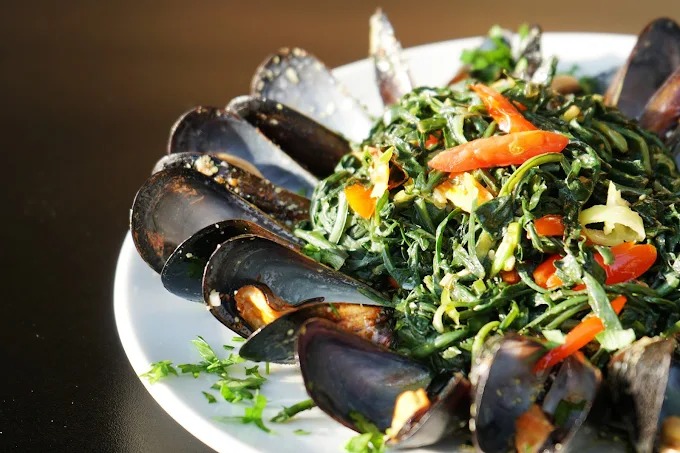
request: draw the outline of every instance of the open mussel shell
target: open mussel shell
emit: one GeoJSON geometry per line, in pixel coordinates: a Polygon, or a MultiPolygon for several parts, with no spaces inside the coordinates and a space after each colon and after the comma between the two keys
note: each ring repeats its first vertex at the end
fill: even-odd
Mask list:
{"type": "Polygon", "coordinates": [[[447,375],[435,378],[428,387],[428,393],[431,397],[431,406],[424,411],[417,413],[402,426],[397,433],[391,433],[387,443],[398,448],[416,448],[434,444],[455,432],[460,435],[458,441],[467,441],[464,432],[464,428],[469,418],[471,384],[461,373],[456,373],[452,376],[447,375]],[[444,387],[438,388],[436,384],[438,380],[444,380],[444,387]]]}
{"type": "Polygon", "coordinates": [[[367,420],[383,431],[391,427],[397,399],[404,391],[426,389],[430,405],[418,411],[395,433],[390,433],[389,444],[396,447],[411,448],[434,444],[461,425],[467,419],[469,404],[469,383],[462,375],[446,376],[438,380],[426,366],[340,329],[336,324],[324,319],[311,319],[302,326],[297,342],[298,359],[307,392],[320,409],[347,427],[357,431],[357,417],[367,420]]]}
{"type": "Polygon", "coordinates": [[[373,122],[364,107],[360,105],[334,77],[322,62],[301,48],[283,48],[266,59],[257,70],[251,83],[251,95],[271,99],[286,105],[311,118],[317,122],[353,141],[360,142],[369,135],[373,122]]]}
{"type": "Polygon", "coordinates": [[[375,69],[376,79],[381,97],[385,105],[391,105],[395,103],[404,95],[411,91],[414,87],[410,74],[409,69],[402,56],[402,48],[400,42],[396,39],[393,27],[385,14],[379,8],[369,19],[369,53],[373,60],[375,69]]]}
{"type": "Polygon", "coordinates": [[[172,128],[167,153],[197,152],[202,153],[225,153],[253,164],[266,179],[279,186],[294,192],[310,193],[319,181],[266,137],[257,129],[234,113],[227,110],[210,107],[197,107],[187,112],[180,117],[172,128]]]}
{"type": "Polygon", "coordinates": [[[677,344],[673,339],[653,338],[644,337],[613,356],[608,366],[608,380],[616,409],[615,413],[621,415],[625,424],[629,427],[629,434],[637,452],[651,452],[657,440],[657,436],[660,427],[666,417],[680,415],[678,388],[678,365],[673,363],[673,355],[677,344]],[[673,379],[668,378],[672,375],[673,379]]]}
{"type": "MultiPolygon", "coordinates": [[[[332,322],[322,319],[312,319],[304,324],[298,336],[297,350],[301,371],[307,391],[319,408],[338,421],[351,429],[357,430],[356,421],[358,416],[373,423],[380,431],[384,431],[391,426],[397,397],[405,391],[428,388],[433,381],[433,375],[426,366],[341,330],[332,322]]],[[[416,415],[417,419],[410,420],[392,439],[391,445],[401,447],[415,447],[433,444],[459,424],[458,409],[467,406],[469,385],[461,375],[457,375],[435,390],[437,395],[429,395],[433,401],[427,410],[416,415]]]]}
{"type": "Polygon", "coordinates": [[[290,191],[275,185],[270,182],[221,159],[220,155],[205,154],[194,152],[168,154],[157,162],[154,172],[170,168],[189,168],[199,172],[211,178],[216,182],[256,206],[277,221],[291,227],[298,222],[308,219],[309,215],[310,200],[290,191]]]}
{"type": "Polygon", "coordinates": [[[479,451],[490,452],[506,452],[514,448],[518,427],[517,421],[536,403],[545,416],[552,418],[553,427],[542,445],[535,445],[540,451],[558,449],[564,447],[586,418],[594,400],[601,380],[600,372],[579,355],[567,358],[562,364],[554,377],[549,373],[534,371],[534,366],[539,358],[548,351],[539,340],[511,334],[488,341],[483,352],[473,365],[470,376],[474,387],[474,402],[471,410],[473,419],[471,423],[474,443],[479,451]],[[558,420],[557,413],[559,409],[561,413],[558,420]]]}
{"type": "Polygon", "coordinates": [[[183,168],[174,168],[155,173],[144,183],[135,196],[131,212],[130,228],[135,245],[140,255],[156,272],[160,273],[166,261],[179,244],[206,226],[228,219],[241,219],[251,221],[291,241],[297,240],[287,229],[256,207],[199,172],[183,168]]]}
{"type": "Polygon", "coordinates": [[[657,90],[680,65],[680,26],[670,18],[659,18],[649,23],[640,34],[637,42],[626,63],[619,71],[615,77],[605,95],[605,101],[607,105],[615,106],[628,117],[637,118],[642,114],[648,101],[657,90]]]}
{"type": "Polygon", "coordinates": [[[336,165],[343,156],[351,152],[350,145],[346,139],[315,121],[291,108],[275,100],[252,96],[240,96],[235,98],[228,104],[227,109],[233,111],[258,129],[298,163],[319,178],[324,178],[332,174],[336,165]]]}
{"type": "Polygon", "coordinates": [[[295,345],[298,333],[302,325],[308,320],[314,318],[323,318],[337,324],[338,328],[382,346],[389,347],[393,340],[393,309],[379,305],[359,304],[336,302],[311,302],[283,315],[250,336],[240,349],[239,354],[250,361],[291,364],[295,362],[295,345]]]}
{"type": "Polygon", "coordinates": [[[544,60],[541,47],[542,37],[542,29],[537,24],[531,24],[525,34],[514,34],[512,40],[512,51],[513,57],[518,63],[512,76],[536,83],[545,83],[550,75],[550,65],[551,63],[549,59],[544,60]]]}
{"type": "Polygon", "coordinates": [[[263,237],[277,238],[274,234],[252,222],[241,220],[226,220],[208,226],[197,232],[180,244],[168,258],[161,272],[161,280],[165,288],[172,293],[185,299],[198,302],[203,302],[202,279],[204,269],[210,257],[220,244],[233,237],[245,234],[256,234],[263,237]]]}
{"type": "MultiPolygon", "coordinates": [[[[282,300],[289,306],[295,306],[312,299],[339,302],[376,305],[385,302],[384,297],[368,286],[342,273],[327,267],[291,248],[287,242],[254,235],[245,235],[232,238],[221,245],[209,259],[203,278],[203,295],[212,312],[222,323],[231,328],[235,323],[237,330],[244,332],[243,321],[235,309],[235,293],[244,286],[258,284],[266,286],[276,298],[282,300]]],[[[245,335],[250,335],[253,329],[249,329],[245,335]]]]}
{"type": "Polygon", "coordinates": [[[675,72],[671,74],[661,87],[657,90],[647,104],[643,113],[640,119],[640,125],[654,132],[664,139],[668,132],[678,128],[680,117],[680,65],[675,72]]]}
{"type": "Polygon", "coordinates": [[[301,371],[308,394],[322,410],[344,425],[356,430],[355,422],[351,415],[359,414],[376,425],[380,431],[385,431],[391,424],[396,398],[405,390],[427,387],[433,378],[431,371],[424,365],[375,345],[356,336],[343,331],[330,321],[321,319],[314,319],[307,322],[301,329],[298,336],[297,350],[301,371]]]}

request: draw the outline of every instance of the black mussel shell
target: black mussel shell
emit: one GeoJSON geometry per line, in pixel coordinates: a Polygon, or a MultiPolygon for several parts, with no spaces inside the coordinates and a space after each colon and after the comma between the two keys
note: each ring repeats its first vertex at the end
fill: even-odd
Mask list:
{"type": "Polygon", "coordinates": [[[530,25],[526,34],[522,35],[517,34],[513,35],[512,44],[512,49],[513,57],[518,63],[512,76],[537,83],[545,83],[550,75],[550,60],[544,61],[541,48],[542,34],[542,29],[536,24],[530,25]]]}
{"type": "Polygon", "coordinates": [[[233,99],[228,105],[226,109],[233,111],[258,129],[298,163],[319,178],[324,178],[332,174],[336,165],[343,156],[351,152],[350,146],[346,139],[306,116],[287,106],[277,101],[260,97],[248,96],[241,96],[233,99]]]}
{"type": "Polygon", "coordinates": [[[352,429],[357,430],[353,415],[359,414],[377,426],[380,431],[385,431],[391,424],[396,398],[404,391],[427,387],[432,379],[431,372],[426,366],[341,330],[332,322],[321,319],[313,319],[305,323],[298,336],[297,350],[301,371],[307,391],[319,408],[338,421],[352,429]]]}
{"type": "Polygon", "coordinates": [[[202,174],[192,170],[181,168],[175,168],[162,171],[154,174],[144,183],[135,196],[131,212],[130,228],[135,245],[140,255],[156,272],[160,273],[166,261],[179,244],[206,226],[228,219],[240,219],[252,221],[278,235],[293,241],[297,240],[289,231],[263,212],[237,195],[202,174]]]}
{"type": "Polygon", "coordinates": [[[474,386],[474,402],[471,410],[473,418],[471,425],[473,440],[478,450],[486,452],[505,452],[513,449],[518,427],[517,420],[535,404],[552,420],[553,427],[540,451],[561,449],[566,446],[588,415],[595,399],[601,379],[600,370],[589,364],[580,353],[569,357],[560,365],[556,374],[533,371],[537,360],[548,351],[539,340],[512,334],[493,339],[486,345],[483,353],[475,362],[471,371],[471,380],[474,386]]]}
{"type": "MultiPolygon", "coordinates": [[[[621,416],[624,422],[629,428],[629,433],[636,451],[651,452],[656,441],[668,386],[673,354],[677,343],[673,339],[651,338],[644,337],[613,356],[608,366],[608,380],[616,409],[615,413],[621,416]]],[[[672,408],[679,401],[670,401],[663,416],[680,415],[679,411],[672,414],[672,408]]],[[[671,389],[677,391],[677,381],[671,381],[672,385],[671,389]]]]}
{"type": "Polygon", "coordinates": [[[397,433],[391,434],[387,444],[399,448],[414,448],[431,445],[459,430],[459,434],[463,435],[469,416],[471,384],[461,373],[457,373],[452,376],[446,376],[446,383],[442,389],[433,389],[432,382],[428,389],[428,394],[431,394],[431,405],[426,411],[413,417],[397,433]]]}
{"type": "Polygon", "coordinates": [[[188,152],[211,153],[226,153],[253,164],[266,179],[279,186],[294,192],[303,191],[309,194],[319,181],[274,144],[257,129],[234,113],[226,110],[210,107],[198,107],[187,112],[180,117],[172,128],[168,148],[168,154],[188,152]]]}
{"type": "MultiPolygon", "coordinates": [[[[239,331],[244,332],[243,323],[235,309],[234,293],[246,285],[257,284],[265,285],[277,297],[292,307],[313,299],[331,302],[363,303],[374,305],[385,301],[384,297],[368,286],[342,273],[327,267],[291,248],[289,244],[255,235],[245,235],[230,239],[221,245],[209,259],[203,278],[203,295],[212,312],[222,323],[231,328],[235,323],[239,331]]],[[[246,336],[252,334],[252,329],[245,328],[246,336]]]]}
{"type": "Polygon", "coordinates": [[[166,289],[177,296],[196,302],[203,302],[202,279],[205,266],[217,247],[228,239],[245,234],[256,234],[263,237],[278,238],[274,234],[252,222],[241,220],[226,220],[208,226],[197,232],[180,244],[168,258],[161,272],[161,280],[166,289]]]}
{"type": "Polygon", "coordinates": [[[400,42],[396,39],[393,27],[385,14],[379,9],[370,17],[369,24],[370,28],[369,35],[369,53],[373,60],[375,69],[376,79],[381,97],[385,105],[391,105],[395,103],[404,95],[411,91],[414,87],[409,71],[408,66],[402,58],[402,48],[400,42]]]}
{"type": "Polygon", "coordinates": [[[619,71],[615,77],[605,95],[605,103],[612,106],[616,106],[628,117],[637,118],[642,114],[646,105],[651,97],[666,80],[680,65],[680,26],[670,18],[659,18],[649,23],[640,34],[637,42],[626,63],[619,71]]]}
{"type": "Polygon", "coordinates": [[[678,129],[680,118],[680,65],[673,74],[671,74],[661,87],[657,90],[649,101],[640,119],[641,126],[654,132],[661,138],[665,138],[668,132],[678,129]]]}
{"type": "Polygon", "coordinates": [[[545,373],[534,373],[533,365],[547,350],[541,342],[517,335],[506,335],[487,344],[482,355],[475,362],[471,370],[471,380],[474,387],[474,402],[471,410],[474,424],[470,427],[474,433],[473,438],[478,449],[487,452],[505,452],[511,450],[515,432],[515,422],[536,400],[544,388],[544,384],[547,377],[545,373]]]}
{"type": "Polygon", "coordinates": [[[298,222],[308,219],[310,203],[309,199],[275,185],[270,182],[221,159],[219,155],[186,152],[166,155],[158,161],[154,169],[155,172],[170,168],[190,168],[210,177],[216,182],[254,205],[279,222],[291,227],[298,222]]]}
{"type": "Polygon", "coordinates": [[[374,122],[366,111],[333,76],[323,63],[314,56],[299,48],[284,48],[266,59],[257,70],[251,83],[251,94],[280,102],[301,113],[352,141],[360,142],[368,136],[374,122]]]}
{"type": "Polygon", "coordinates": [[[336,323],[339,328],[384,347],[389,347],[393,340],[393,309],[378,305],[358,304],[338,302],[313,302],[304,305],[291,312],[285,314],[256,332],[250,336],[240,349],[239,354],[246,359],[253,361],[291,364],[295,362],[295,344],[300,327],[308,320],[314,318],[322,318],[336,323]]]}

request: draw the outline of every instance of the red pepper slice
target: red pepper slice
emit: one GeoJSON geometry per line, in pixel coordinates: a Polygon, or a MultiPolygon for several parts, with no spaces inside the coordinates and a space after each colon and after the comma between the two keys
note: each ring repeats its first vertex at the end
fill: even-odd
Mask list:
{"type": "Polygon", "coordinates": [[[541,236],[563,236],[565,229],[563,222],[563,217],[559,215],[546,215],[534,221],[534,225],[537,233],[541,236]]]}
{"type": "Polygon", "coordinates": [[[488,168],[522,164],[527,160],[536,156],[549,153],[559,153],[568,145],[569,139],[562,134],[539,130],[533,130],[489,137],[474,140],[443,151],[430,160],[428,164],[433,169],[451,173],[458,173],[483,168],[488,168]]]}
{"type": "Polygon", "coordinates": [[[518,132],[536,130],[537,128],[525,118],[511,102],[501,94],[492,88],[482,84],[475,84],[470,87],[480,98],[484,104],[489,114],[498,124],[500,130],[506,132],[518,132]]]}
{"type": "MultiPolygon", "coordinates": [[[[632,280],[644,274],[655,263],[657,256],[657,250],[652,244],[644,244],[624,243],[610,248],[615,260],[609,265],[604,264],[604,258],[599,254],[595,254],[594,258],[599,265],[605,270],[606,276],[605,283],[609,285],[624,282],[632,280]]],[[[563,282],[556,274],[556,269],[553,262],[563,257],[559,255],[552,255],[537,267],[534,272],[534,279],[537,284],[542,287],[548,289],[561,286],[563,282]]],[[[573,289],[581,289],[584,287],[580,285],[573,289]]]]}
{"type": "MultiPolygon", "coordinates": [[[[534,366],[534,372],[539,372],[550,368],[568,357],[592,341],[598,334],[604,330],[604,326],[598,317],[592,316],[583,320],[567,334],[564,343],[549,351],[542,357],[538,361],[534,366]]],[[[622,310],[627,300],[625,296],[618,296],[611,302],[614,312],[618,315],[622,310]]]]}

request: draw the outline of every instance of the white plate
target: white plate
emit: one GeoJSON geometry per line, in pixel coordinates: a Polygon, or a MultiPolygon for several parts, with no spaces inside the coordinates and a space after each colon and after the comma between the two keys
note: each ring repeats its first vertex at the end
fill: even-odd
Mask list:
{"type": "MultiPolygon", "coordinates": [[[[162,285],[159,277],[139,257],[128,233],[121,250],[116,271],[114,293],[114,309],[119,336],[128,357],[137,375],[146,372],[153,361],[172,360],[175,364],[196,362],[200,360],[190,341],[199,335],[222,351],[220,345],[229,343],[235,335],[215,320],[202,304],[188,302],[167,292],[162,285]]],[[[339,451],[354,433],[333,421],[317,409],[302,414],[297,421],[282,425],[267,423],[276,433],[266,434],[252,425],[215,422],[213,416],[243,415],[243,407],[221,401],[217,404],[209,404],[200,391],[208,390],[213,380],[206,378],[194,379],[188,376],[167,379],[153,385],[142,380],[151,395],[176,421],[196,437],[217,451],[246,452],[297,452],[339,451]],[[297,435],[292,432],[297,429],[309,430],[310,435],[297,435]]],[[[561,67],[569,68],[576,63],[589,75],[612,68],[624,60],[635,42],[635,37],[605,34],[557,33],[545,35],[543,40],[544,54],[559,56],[561,67]]],[[[406,51],[414,79],[420,85],[440,85],[446,83],[456,71],[461,50],[478,46],[481,38],[470,38],[420,46],[406,51]]],[[[289,405],[307,398],[299,375],[295,367],[274,367],[262,392],[270,401],[265,415],[273,416],[283,405],[289,405]]],[[[380,104],[371,64],[365,59],[336,69],[334,74],[374,113],[379,113],[380,104]]],[[[442,447],[417,451],[439,451],[442,447]]]]}

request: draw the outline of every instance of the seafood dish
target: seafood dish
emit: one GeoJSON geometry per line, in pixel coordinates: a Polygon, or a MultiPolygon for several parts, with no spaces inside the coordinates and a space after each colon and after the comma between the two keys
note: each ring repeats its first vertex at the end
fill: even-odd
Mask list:
{"type": "Polygon", "coordinates": [[[482,452],[571,451],[596,443],[598,451],[680,451],[680,373],[676,338],[680,330],[680,174],[676,163],[680,148],[680,26],[669,18],[655,19],[643,29],[625,65],[589,78],[558,71],[557,60],[542,53],[540,26],[524,25],[516,33],[494,26],[479,48],[466,49],[446,86],[416,86],[388,17],[379,9],[370,19],[370,54],[384,111],[374,118],[313,54],[298,48],[283,48],[267,58],[255,72],[249,94],[232,99],[225,108],[199,106],[183,114],[172,127],[167,150],[136,194],[130,214],[130,231],[140,257],[157,273],[168,292],[205,306],[219,323],[244,339],[238,354],[249,361],[298,366],[312,404],[340,423],[360,433],[376,432],[388,448],[432,446],[447,438],[482,452]]]}

